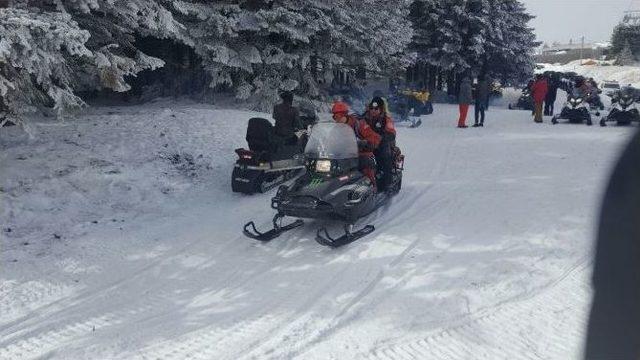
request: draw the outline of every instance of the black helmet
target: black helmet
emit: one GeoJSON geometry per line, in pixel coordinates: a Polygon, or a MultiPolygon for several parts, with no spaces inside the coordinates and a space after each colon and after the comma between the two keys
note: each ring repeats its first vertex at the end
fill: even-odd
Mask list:
{"type": "Polygon", "coordinates": [[[372,99],[372,100],[369,104],[369,108],[381,108],[384,112],[384,108],[385,106],[384,101],[381,97],[377,96],[372,99]]]}
{"type": "Polygon", "coordinates": [[[284,102],[291,103],[293,102],[293,94],[289,91],[285,91],[280,93],[280,97],[284,102]]]}

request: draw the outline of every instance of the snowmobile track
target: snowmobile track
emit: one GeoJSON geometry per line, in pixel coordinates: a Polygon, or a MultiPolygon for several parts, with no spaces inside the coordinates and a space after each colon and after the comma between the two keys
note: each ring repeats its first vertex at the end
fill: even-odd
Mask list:
{"type": "Polygon", "coordinates": [[[566,358],[573,350],[565,339],[582,338],[588,311],[589,287],[586,283],[589,264],[582,263],[568,272],[541,292],[535,294],[531,297],[503,303],[497,306],[472,314],[470,318],[459,324],[413,341],[385,346],[358,357],[364,359],[430,359],[434,358],[451,359],[530,359],[557,358],[566,358]],[[542,333],[542,329],[535,329],[526,327],[541,317],[547,318],[552,334],[542,333]],[[567,318],[562,316],[566,309],[581,309],[584,315],[577,318],[567,318]],[[543,349],[544,356],[537,354],[536,344],[541,344],[540,337],[546,337],[549,341],[544,343],[548,348],[543,349]],[[511,324],[511,326],[501,328],[501,324],[511,324]]]}

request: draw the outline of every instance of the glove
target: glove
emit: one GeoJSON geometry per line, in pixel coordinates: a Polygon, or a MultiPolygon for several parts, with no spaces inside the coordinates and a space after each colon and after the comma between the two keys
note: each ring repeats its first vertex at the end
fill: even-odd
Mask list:
{"type": "Polygon", "coordinates": [[[362,139],[358,139],[357,141],[358,149],[361,150],[370,150],[370,147],[368,142],[367,141],[367,140],[362,139]]]}

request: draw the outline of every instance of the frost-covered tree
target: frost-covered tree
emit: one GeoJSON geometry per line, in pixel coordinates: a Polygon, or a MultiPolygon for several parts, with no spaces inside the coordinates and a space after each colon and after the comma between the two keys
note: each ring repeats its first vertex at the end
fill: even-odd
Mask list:
{"type": "Polygon", "coordinates": [[[74,73],[76,64],[90,61],[92,54],[85,45],[89,37],[89,32],[80,29],[67,13],[45,13],[13,8],[0,9],[0,84],[0,100],[2,104],[0,118],[11,117],[17,118],[26,113],[36,111],[38,106],[47,106],[53,108],[60,114],[67,110],[83,106],[83,101],[73,93],[76,79],[74,73]]]}
{"type": "Polygon", "coordinates": [[[10,108],[15,108],[17,94],[22,94],[23,83],[31,81],[43,90],[44,96],[23,98],[25,104],[44,106],[54,105],[60,110],[81,105],[77,92],[105,89],[121,92],[129,91],[131,80],[142,71],[157,69],[176,55],[174,50],[185,48],[199,60],[188,62],[187,67],[198,67],[208,74],[210,88],[233,90],[239,100],[253,100],[260,108],[272,102],[280,90],[293,90],[310,98],[322,95],[320,85],[326,73],[336,68],[364,67],[375,73],[384,74],[407,63],[405,48],[412,36],[411,24],[406,21],[410,0],[390,2],[383,0],[223,0],[215,1],[191,0],[13,0],[10,9],[0,9],[0,38],[22,38],[12,33],[30,33],[30,41],[36,42],[31,49],[44,49],[36,54],[58,59],[43,67],[56,66],[64,69],[49,72],[33,81],[20,71],[36,71],[40,65],[27,56],[19,63],[8,61],[24,52],[20,47],[3,44],[0,64],[4,65],[0,99],[10,108]],[[69,30],[53,36],[35,28],[58,22],[69,30]],[[27,20],[39,19],[36,24],[15,30],[12,22],[16,11],[27,20]],[[149,49],[149,44],[165,41],[176,45],[172,49],[149,49]],[[67,44],[74,41],[73,48],[67,44]]]}
{"type": "Polygon", "coordinates": [[[630,43],[626,42],[625,45],[622,50],[618,55],[616,59],[616,64],[621,65],[631,65],[635,62],[635,58],[631,49],[630,43]]]}
{"type": "Polygon", "coordinates": [[[480,71],[487,73],[493,78],[500,79],[504,82],[520,82],[530,78],[534,68],[533,50],[541,44],[536,41],[532,28],[527,24],[534,18],[526,12],[526,7],[518,0],[491,0],[490,5],[486,47],[486,56],[481,60],[480,71]]]}
{"type": "Polygon", "coordinates": [[[532,52],[537,44],[532,29],[527,26],[532,17],[526,13],[524,5],[516,0],[415,0],[411,7],[410,18],[415,30],[411,45],[411,49],[417,52],[417,63],[427,64],[449,74],[477,74],[484,73],[504,79],[517,78],[524,73],[530,73],[533,66],[532,52]]]}
{"type": "Polygon", "coordinates": [[[640,25],[626,24],[620,24],[614,28],[611,41],[611,54],[615,56],[619,56],[628,44],[630,49],[633,54],[640,54],[640,25]]]}

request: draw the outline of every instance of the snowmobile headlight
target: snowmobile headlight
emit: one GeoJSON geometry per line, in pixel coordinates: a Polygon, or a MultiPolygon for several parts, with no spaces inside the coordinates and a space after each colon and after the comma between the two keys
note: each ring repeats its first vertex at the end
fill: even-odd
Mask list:
{"type": "Polygon", "coordinates": [[[331,171],[331,161],[329,160],[317,160],[316,163],[315,170],[318,172],[322,172],[327,173],[331,171]]]}
{"type": "Polygon", "coordinates": [[[583,102],[583,99],[579,98],[580,99],[576,99],[576,104],[579,104],[583,102]]]}

